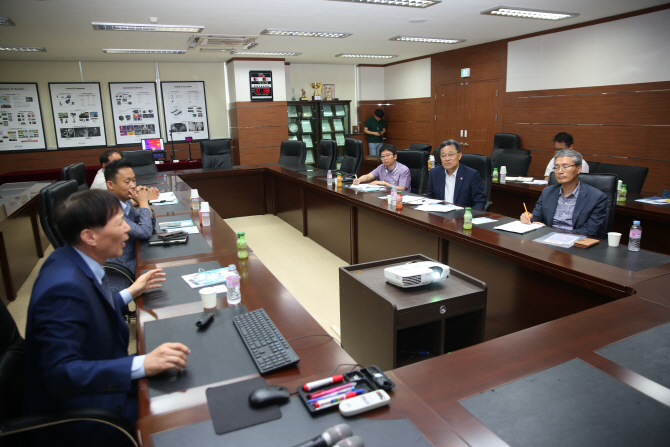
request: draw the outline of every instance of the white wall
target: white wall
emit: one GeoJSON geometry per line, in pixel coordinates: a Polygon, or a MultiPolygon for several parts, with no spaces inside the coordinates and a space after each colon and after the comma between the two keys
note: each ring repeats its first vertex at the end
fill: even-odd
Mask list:
{"type": "Polygon", "coordinates": [[[231,102],[247,102],[251,101],[249,74],[249,70],[263,70],[272,71],[273,83],[273,97],[274,101],[287,101],[285,86],[285,68],[284,61],[272,61],[236,60],[227,65],[232,66],[233,77],[229,71],[229,81],[234,88],[229,93],[231,102]],[[234,78],[234,85],[231,78],[234,78]]]}
{"type": "Polygon", "coordinates": [[[392,100],[431,97],[431,58],[426,58],[417,60],[389,66],[384,68],[384,100],[392,100]]]}
{"type": "Polygon", "coordinates": [[[359,92],[361,101],[376,100],[385,100],[385,71],[384,67],[358,67],[359,71],[359,92]]]}
{"type": "Polygon", "coordinates": [[[508,44],[507,91],[527,91],[666,81],[670,80],[670,9],[614,21],[511,42],[508,44]]]}

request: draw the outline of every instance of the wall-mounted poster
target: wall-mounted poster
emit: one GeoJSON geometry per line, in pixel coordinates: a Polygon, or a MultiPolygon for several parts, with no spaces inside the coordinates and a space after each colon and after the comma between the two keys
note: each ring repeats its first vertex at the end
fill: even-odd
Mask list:
{"type": "Polygon", "coordinates": [[[33,150],[46,149],[46,145],[37,84],[33,83],[0,83],[0,151],[27,150],[33,150]]]}
{"type": "Polygon", "coordinates": [[[192,82],[161,82],[161,88],[167,137],[167,141],[185,141],[186,137],[191,137],[195,140],[204,140],[209,139],[207,112],[204,81],[194,81],[192,82]]]}
{"type": "Polygon", "coordinates": [[[153,138],[160,138],[160,129],[156,87],[155,83],[150,82],[136,83],[110,83],[109,86],[115,132],[116,144],[120,145],[127,144],[140,144],[142,139],[153,138]]]}
{"type": "Polygon", "coordinates": [[[100,82],[86,82],[84,83],[49,83],[50,95],[58,148],[98,147],[107,145],[106,138],[100,87],[100,82]]]}

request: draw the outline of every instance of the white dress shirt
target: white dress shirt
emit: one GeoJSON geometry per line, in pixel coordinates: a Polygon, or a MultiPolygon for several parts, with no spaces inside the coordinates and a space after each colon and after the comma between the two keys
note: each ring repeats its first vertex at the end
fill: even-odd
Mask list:
{"type": "Polygon", "coordinates": [[[444,200],[449,203],[454,203],[455,184],[456,182],[458,167],[457,167],[453,174],[449,175],[445,168],[445,183],[444,200]]]}

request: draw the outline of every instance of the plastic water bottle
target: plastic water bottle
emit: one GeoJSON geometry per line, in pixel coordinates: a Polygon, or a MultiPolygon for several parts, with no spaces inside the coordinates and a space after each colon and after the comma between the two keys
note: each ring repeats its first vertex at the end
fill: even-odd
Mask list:
{"type": "Polygon", "coordinates": [[[332,175],[332,171],[330,170],[328,170],[327,177],[327,184],[330,185],[332,184],[333,179],[332,175]]]}
{"type": "Polygon", "coordinates": [[[472,229],[472,221],[473,215],[472,217],[471,207],[466,207],[465,209],[464,218],[463,229],[467,230],[472,229]]]}
{"type": "Polygon", "coordinates": [[[238,232],[237,249],[238,247],[238,258],[240,259],[244,259],[248,258],[247,243],[247,242],[245,238],[245,232],[238,232]]]}
{"type": "Polygon", "coordinates": [[[192,189],[191,192],[191,211],[195,211],[199,210],[199,194],[197,189],[192,189]]]}
{"type": "Polygon", "coordinates": [[[434,155],[430,155],[429,157],[428,166],[429,171],[435,167],[435,160],[434,155]]]}
{"type": "Polygon", "coordinates": [[[506,175],[507,173],[506,166],[501,166],[500,171],[500,183],[502,184],[506,183],[506,175]]]}
{"type": "Polygon", "coordinates": [[[640,249],[641,238],[642,230],[640,225],[640,221],[635,220],[630,230],[629,237],[629,242],[628,247],[629,251],[639,251],[640,249]]]}
{"type": "Polygon", "coordinates": [[[241,301],[240,284],[240,276],[234,271],[229,271],[226,277],[227,299],[227,303],[231,306],[235,306],[239,305],[241,301]]]}
{"type": "Polygon", "coordinates": [[[397,198],[397,188],[395,184],[393,181],[391,191],[392,202],[396,202],[397,198]]]}
{"type": "Polygon", "coordinates": [[[498,183],[499,177],[498,171],[497,168],[495,168],[493,169],[492,178],[492,182],[494,183],[498,183]]]}

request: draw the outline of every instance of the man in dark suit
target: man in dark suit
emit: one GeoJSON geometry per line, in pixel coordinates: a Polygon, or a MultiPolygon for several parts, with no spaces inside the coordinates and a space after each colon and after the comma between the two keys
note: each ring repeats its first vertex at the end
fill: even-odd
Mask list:
{"type": "MultiPolygon", "coordinates": [[[[52,253],[44,263],[34,285],[28,311],[26,334],[26,381],[24,407],[27,415],[70,408],[92,407],[103,408],[118,413],[133,424],[137,418],[136,378],[155,375],[167,370],[184,368],[190,350],[181,343],[165,343],[144,356],[128,356],[129,330],[121,314],[121,307],[148,289],[159,287],[165,276],[159,268],[143,274],[127,289],[112,295],[102,266],[107,259],[121,256],[129,229],[117,198],[108,191],[91,190],[74,194],[57,207],[55,221],[66,244],[52,253]]],[[[33,445],[90,445],[119,446],[128,441],[117,430],[99,423],[80,422],[39,429],[30,434],[33,445]]]]}
{"type": "Polygon", "coordinates": [[[578,176],[582,169],[582,155],[574,150],[560,150],[554,157],[554,170],[558,183],[544,189],[532,213],[522,213],[520,220],[524,223],[539,222],[548,226],[569,231],[591,237],[605,238],[604,224],[607,213],[606,207],[607,197],[603,192],[580,181],[578,176]]]}
{"type": "Polygon", "coordinates": [[[430,170],[428,184],[427,197],[444,201],[466,207],[483,210],[486,204],[486,197],[479,172],[459,163],[462,155],[460,143],[454,140],[446,140],[439,145],[439,150],[441,165],[430,170]]]}

